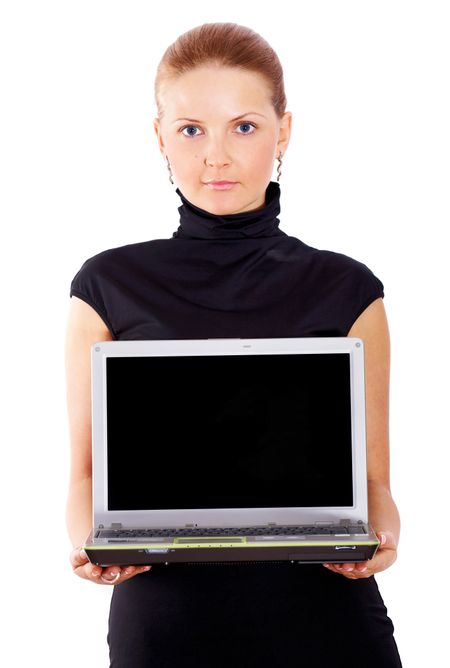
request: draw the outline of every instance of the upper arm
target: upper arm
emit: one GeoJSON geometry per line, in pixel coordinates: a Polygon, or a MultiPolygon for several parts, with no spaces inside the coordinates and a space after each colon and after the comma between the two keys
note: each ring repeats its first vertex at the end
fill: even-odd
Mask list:
{"type": "Polygon", "coordinates": [[[366,411],[366,424],[368,480],[377,480],[381,482],[390,490],[389,437],[389,390],[390,368],[390,341],[388,323],[383,301],[381,297],[372,302],[356,320],[347,335],[361,338],[364,343],[366,411]]]}
{"type": "Polygon", "coordinates": [[[80,298],[73,296],[70,301],[65,340],[65,355],[66,391],[69,425],[71,456],[71,481],[78,480],[92,475],[91,400],[91,347],[94,342],[112,340],[111,334],[102,319],[94,309],[80,298]]]}

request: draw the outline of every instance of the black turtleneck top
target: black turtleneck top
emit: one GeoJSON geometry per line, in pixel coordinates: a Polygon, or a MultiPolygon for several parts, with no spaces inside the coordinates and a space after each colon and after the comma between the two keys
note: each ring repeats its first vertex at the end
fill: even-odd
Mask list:
{"type": "MultiPolygon", "coordinates": [[[[103,319],[115,340],[214,338],[346,336],[355,320],[372,301],[383,296],[383,284],[366,265],[344,254],[314,248],[279,229],[280,193],[278,182],[268,183],[264,208],[239,214],[214,215],[191,204],[177,188],[181,200],[179,226],[171,238],[150,240],[105,250],[86,260],[72,280],[70,293],[88,302],[103,319]]],[[[188,666],[221,668],[229,665],[292,668],[301,664],[312,668],[336,665],[401,667],[392,626],[374,577],[352,580],[327,570],[321,564],[258,562],[154,565],[152,569],[114,587],[108,626],[111,666],[188,666]],[[344,663],[336,663],[337,657],[344,657],[344,663]]],[[[174,416],[176,420],[179,396],[174,386],[174,416]]],[[[211,442],[211,461],[214,466],[215,444],[211,442]]],[[[170,486],[170,472],[164,473],[170,486]]]]}
{"type": "Polygon", "coordinates": [[[262,208],[237,214],[216,215],[195,206],[176,188],[183,204],[178,208],[181,223],[171,238],[150,240],[105,250],[87,259],[71,281],[70,292],[90,304],[103,319],[115,340],[134,339],[251,338],[314,336],[346,336],[355,320],[374,299],[384,296],[383,285],[366,265],[344,254],[315,248],[279,229],[280,189],[279,183],[271,181],[266,190],[265,204],[262,208]]]}

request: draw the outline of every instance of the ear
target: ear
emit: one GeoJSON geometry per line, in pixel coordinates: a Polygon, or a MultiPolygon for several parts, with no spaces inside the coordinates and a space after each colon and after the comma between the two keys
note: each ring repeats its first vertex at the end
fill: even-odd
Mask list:
{"type": "Polygon", "coordinates": [[[278,156],[281,150],[284,155],[288,147],[290,139],[292,124],[292,113],[288,111],[284,113],[284,114],[280,122],[279,135],[277,145],[277,151],[276,156],[278,156]]]}
{"type": "Polygon", "coordinates": [[[164,156],[165,152],[165,148],[162,136],[160,121],[160,120],[157,116],[153,121],[154,129],[157,136],[158,143],[160,150],[160,151],[164,156]]]}

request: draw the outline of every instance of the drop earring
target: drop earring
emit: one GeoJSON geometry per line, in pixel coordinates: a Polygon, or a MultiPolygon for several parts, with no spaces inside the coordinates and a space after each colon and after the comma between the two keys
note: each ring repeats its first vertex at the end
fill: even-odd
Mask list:
{"type": "Polygon", "coordinates": [[[281,174],[281,166],[282,162],[281,158],[283,154],[280,150],[280,153],[277,159],[279,160],[277,171],[278,176],[277,177],[277,181],[279,182],[281,174]]]}
{"type": "Polygon", "coordinates": [[[167,156],[166,157],[167,163],[167,167],[169,171],[169,178],[171,183],[173,184],[174,182],[172,178],[172,173],[169,160],[167,156]]]}

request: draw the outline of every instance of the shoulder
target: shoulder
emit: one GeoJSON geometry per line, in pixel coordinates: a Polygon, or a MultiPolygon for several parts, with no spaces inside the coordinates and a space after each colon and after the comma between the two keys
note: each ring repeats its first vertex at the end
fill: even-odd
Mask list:
{"type": "Polygon", "coordinates": [[[90,270],[99,269],[106,267],[110,264],[115,262],[124,256],[134,254],[132,253],[137,253],[152,242],[139,242],[137,243],[129,244],[121,246],[109,248],[101,251],[85,259],[81,267],[81,269],[85,268],[90,270]]]}
{"type": "Polygon", "coordinates": [[[365,262],[342,252],[326,249],[321,249],[306,245],[303,250],[306,256],[304,279],[310,290],[316,294],[317,309],[326,312],[327,316],[333,317],[338,329],[343,335],[347,336],[355,322],[372,303],[384,297],[384,286],[381,280],[365,262]]]}
{"type": "Polygon", "coordinates": [[[360,260],[346,254],[340,252],[329,250],[319,250],[318,252],[321,254],[324,265],[328,267],[330,271],[334,272],[339,275],[346,276],[350,279],[357,280],[365,280],[374,284],[382,283],[369,267],[369,266],[360,260]]]}
{"type": "Polygon", "coordinates": [[[153,240],[105,249],[85,259],[80,267],[71,280],[69,293],[70,297],[74,296],[90,305],[103,320],[114,337],[117,338],[118,324],[118,311],[123,301],[123,296],[130,289],[132,290],[142,278],[135,269],[140,267],[144,268],[152,265],[152,250],[159,240],[153,240]]]}
{"type": "Polygon", "coordinates": [[[301,258],[305,263],[307,271],[311,271],[316,278],[318,275],[325,284],[329,282],[335,287],[347,288],[364,285],[371,289],[379,292],[380,296],[384,296],[384,285],[380,279],[367,264],[356,258],[344,253],[327,249],[321,249],[301,242],[301,258]]]}
{"type": "Polygon", "coordinates": [[[103,267],[107,266],[111,259],[112,252],[116,249],[107,249],[109,250],[104,250],[94,255],[89,257],[83,261],[79,269],[76,273],[74,279],[78,278],[81,275],[83,275],[97,271],[103,267]]]}
{"type": "Polygon", "coordinates": [[[384,285],[381,280],[368,265],[361,260],[340,252],[324,249],[320,250],[316,249],[323,267],[324,272],[329,276],[330,280],[336,281],[335,287],[340,288],[343,294],[346,293],[359,297],[364,300],[367,294],[384,297],[384,285]]]}
{"type": "Polygon", "coordinates": [[[162,244],[166,244],[170,240],[164,239],[154,239],[156,240],[143,241],[111,248],[99,252],[85,260],[75,275],[73,281],[78,280],[84,277],[92,279],[110,276],[112,271],[123,268],[124,269],[129,265],[134,263],[139,264],[142,260],[146,261],[153,255],[155,257],[162,244]]]}

